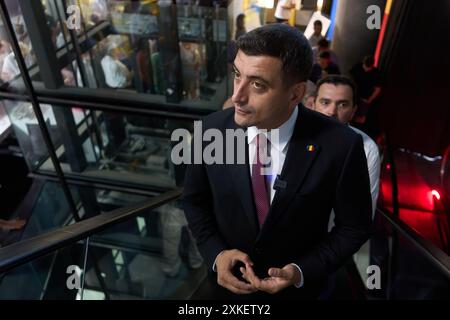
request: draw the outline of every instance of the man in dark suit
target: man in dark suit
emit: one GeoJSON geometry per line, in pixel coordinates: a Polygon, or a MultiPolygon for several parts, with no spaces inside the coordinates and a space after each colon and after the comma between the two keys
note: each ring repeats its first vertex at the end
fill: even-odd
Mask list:
{"type": "MultiPolygon", "coordinates": [[[[210,272],[206,286],[213,291],[207,293],[209,298],[318,298],[325,287],[329,276],[349,259],[367,239],[371,216],[371,202],[366,161],[361,137],[336,121],[304,107],[300,103],[305,93],[306,83],[312,64],[312,53],[306,38],[294,28],[283,24],[270,24],[254,30],[239,38],[237,42],[238,51],[234,64],[234,107],[213,114],[203,119],[202,130],[215,129],[221,132],[245,130],[247,137],[244,144],[223,147],[224,160],[230,152],[234,156],[245,153],[245,163],[225,164],[206,162],[188,165],[182,202],[191,229],[210,272]],[[327,230],[331,208],[335,213],[335,227],[329,234],[327,230]],[[270,159],[269,173],[262,171],[267,163],[264,159],[270,159]]],[[[203,152],[211,142],[202,142],[201,149],[193,145],[192,150],[203,152]]]]}

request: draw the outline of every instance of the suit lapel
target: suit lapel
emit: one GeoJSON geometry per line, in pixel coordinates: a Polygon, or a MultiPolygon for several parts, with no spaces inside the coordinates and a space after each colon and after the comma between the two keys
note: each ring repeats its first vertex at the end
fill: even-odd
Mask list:
{"type": "Polygon", "coordinates": [[[279,180],[286,182],[284,188],[278,188],[276,192],[268,214],[266,222],[263,227],[260,234],[284,213],[296,193],[302,185],[309,170],[313,162],[320,150],[320,145],[311,138],[310,127],[310,122],[308,118],[308,114],[304,108],[300,104],[299,109],[299,113],[294,131],[288,146],[288,150],[279,180]]]}

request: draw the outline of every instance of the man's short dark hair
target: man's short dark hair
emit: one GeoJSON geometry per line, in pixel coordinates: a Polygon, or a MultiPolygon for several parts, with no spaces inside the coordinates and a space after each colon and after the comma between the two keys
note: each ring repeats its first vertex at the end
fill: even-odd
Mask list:
{"type": "Polygon", "coordinates": [[[322,38],[317,42],[317,46],[321,48],[328,48],[329,46],[329,41],[327,40],[328,39],[322,38]]]}
{"type": "Polygon", "coordinates": [[[315,20],[313,24],[314,24],[314,26],[318,25],[322,26],[322,24],[321,20],[315,20]]]}
{"type": "Polygon", "coordinates": [[[328,51],[324,51],[319,54],[319,58],[326,59],[330,59],[331,57],[330,53],[328,51]]]}
{"type": "Polygon", "coordinates": [[[367,55],[369,56],[365,56],[363,60],[363,64],[367,67],[371,67],[373,66],[375,61],[374,62],[374,57],[371,55],[367,55]]]}
{"type": "Polygon", "coordinates": [[[284,83],[290,85],[299,82],[303,82],[307,80],[311,71],[313,60],[312,50],[306,37],[298,30],[286,24],[279,23],[275,24],[269,24],[253,30],[241,36],[236,43],[237,49],[250,56],[258,56],[265,55],[281,59],[283,77],[284,83]]]}
{"type": "Polygon", "coordinates": [[[349,86],[352,90],[353,96],[353,106],[357,105],[358,98],[357,94],[357,87],[354,81],[351,79],[345,76],[339,75],[331,75],[319,80],[316,85],[315,97],[317,97],[321,85],[326,84],[331,84],[336,86],[339,85],[345,85],[349,86]]]}

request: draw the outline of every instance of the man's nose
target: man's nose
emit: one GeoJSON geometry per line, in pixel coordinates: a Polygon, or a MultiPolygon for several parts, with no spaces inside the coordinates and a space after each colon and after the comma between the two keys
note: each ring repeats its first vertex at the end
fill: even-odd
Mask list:
{"type": "Polygon", "coordinates": [[[338,113],[338,109],[336,105],[337,104],[331,104],[328,109],[327,111],[327,115],[334,118],[337,118],[338,113]]]}
{"type": "Polygon", "coordinates": [[[248,96],[245,84],[244,83],[236,84],[235,82],[234,87],[234,89],[232,97],[232,102],[235,104],[239,105],[243,105],[247,104],[248,100],[248,96]]]}

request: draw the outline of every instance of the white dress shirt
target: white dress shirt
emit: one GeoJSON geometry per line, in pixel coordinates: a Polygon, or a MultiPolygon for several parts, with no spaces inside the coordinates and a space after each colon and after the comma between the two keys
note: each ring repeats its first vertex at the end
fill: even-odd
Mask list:
{"type": "Polygon", "coordinates": [[[362,136],[363,140],[364,149],[367,161],[370,183],[370,187],[372,202],[372,220],[374,217],[375,212],[379,191],[380,167],[380,157],[378,147],[376,143],[365,133],[358,129],[351,126],[348,126],[354,131],[362,136]]]}
{"type": "Polygon", "coordinates": [[[20,70],[17,62],[15,58],[14,52],[10,52],[5,58],[3,63],[2,70],[2,77],[5,82],[12,80],[14,77],[20,74],[20,70]]]}
{"type": "MultiPolygon", "coordinates": [[[[349,125],[349,127],[357,133],[362,136],[364,148],[365,153],[367,162],[370,184],[370,188],[372,203],[372,219],[374,218],[379,191],[380,167],[380,157],[378,147],[377,145],[367,134],[360,130],[349,125]]],[[[331,231],[334,226],[334,221],[335,215],[334,210],[332,210],[328,226],[328,230],[331,231]]]]}
{"type": "Polygon", "coordinates": [[[125,88],[131,85],[131,81],[130,72],[124,64],[118,60],[113,58],[109,55],[107,55],[102,58],[101,63],[102,69],[104,73],[106,83],[109,87],[114,88],[125,88]]]}
{"type": "Polygon", "coordinates": [[[311,48],[316,47],[318,43],[323,37],[320,33],[320,35],[317,35],[313,33],[309,38],[308,40],[310,44],[311,48]]]}
{"type": "MultiPolygon", "coordinates": [[[[7,82],[12,80],[17,76],[20,74],[20,69],[19,67],[13,51],[9,52],[4,58],[4,59],[1,71],[1,76],[3,81],[7,82]]],[[[34,63],[33,56],[30,54],[26,54],[24,57],[25,63],[27,67],[29,67],[34,63]]]]}

